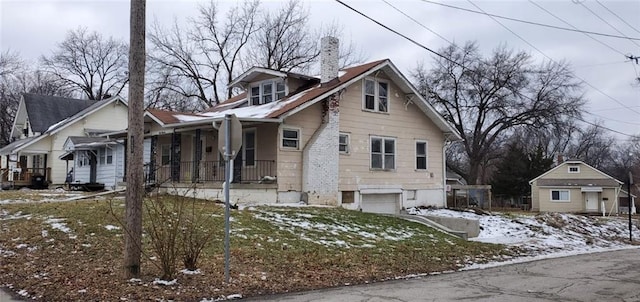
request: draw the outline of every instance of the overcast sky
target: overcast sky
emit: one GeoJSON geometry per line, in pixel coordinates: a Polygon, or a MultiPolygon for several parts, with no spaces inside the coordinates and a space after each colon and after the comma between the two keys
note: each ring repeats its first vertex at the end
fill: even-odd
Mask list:
{"type": "MultiPolygon", "coordinates": [[[[416,23],[381,0],[358,1],[344,0],[347,4],[424,45],[437,51],[449,43],[423,27],[428,28],[450,41],[461,43],[470,40],[477,41],[482,51],[487,53],[504,42],[510,47],[528,52],[539,62],[547,59],[545,55],[556,61],[565,60],[571,63],[577,76],[585,81],[585,96],[589,102],[585,119],[592,122],[601,119],[606,127],[626,134],[640,134],[640,85],[633,80],[640,76],[640,66],[625,59],[626,54],[640,57],[640,0],[611,1],[607,0],[568,0],[546,1],[539,0],[483,1],[437,1],[444,4],[479,11],[475,4],[488,13],[562,27],[571,27],[533,4],[537,4],[556,16],[581,30],[639,39],[635,40],[591,35],[605,46],[582,33],[565,31],[498,19],[504,25],[528,42],[523,41],[486,15],[477,14],[421,1],[387,1],[422,24],[416,23]]],[[[43,54],[48,55],[56,44],[64,39],[67,31],[82,26],[128,42],[129,1],[123,0],[94,1],[90,0],[0,0],[0,49],[18,51],[24,59],[36,61],[43,54]]],[[[344,35],[362,49],[369,60],[389,58],[408,76],[418,62],[432,63],[432,55],[425,50],[365,19],[333,0],[304,1],[314,27],[336,21],[344,26],[344,35]]],[[[181,23],[195,15],[198,6],[208,1],[182,0],[147,0],[147,20],[170,24],[175,19],[181,23]]],[[[278,7],[282,2],[268,1],[263,4],[270,8],[278,7]]],[[[611,133],[620,139],[626,139],[624,135],[611,133]]],[[[222,1],[224,5],[232,5],[230,1],[222,1]]]]}

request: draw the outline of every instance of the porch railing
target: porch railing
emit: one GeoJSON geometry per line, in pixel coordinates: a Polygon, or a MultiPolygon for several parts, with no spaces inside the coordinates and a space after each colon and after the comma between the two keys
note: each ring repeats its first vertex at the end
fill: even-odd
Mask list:
{"type": "Polygon", "coordinates": [[[0,178],[2,182],[10,182],[10,175],[13,175],[13,182],[17,184],[25,185],[31,184],[32,176],[42,176],[46,175],[46,181],[50,183],[51,168],[25,168],[14,171],[4,168],[6,169],[0,169],[0,178]]]}
{"type": "MultiPolygon", "coordinates": [[[[188,161],[182,161],[179,166],[174,169],[169,165],[157,167],[154,175],[156,182],[224,182],[225,178],[225,161],[202,161],[198,162],[188,161]]],[[[275,160],[255,160],[249,162],[243,161],[241,166],[237,161],[232,169],[234,175],[232,182],[241,183],[256,183],[263,179],[264,176],[276,176],[276,164],[275,160]]],[[[146,171],[147,175],[154,172],[146,171]]],[[[153,177],[146,176],[148,179],[153,177]]]]}

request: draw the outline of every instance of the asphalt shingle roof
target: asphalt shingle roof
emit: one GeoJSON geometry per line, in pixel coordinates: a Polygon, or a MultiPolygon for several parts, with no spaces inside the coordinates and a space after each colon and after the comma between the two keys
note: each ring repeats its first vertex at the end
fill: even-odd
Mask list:
{"type": "Polygon", "coordinates": [[[36,94],[25,93],[24,96],[25,105],[32,131],[43,133],[51,126],[67,118],[72,116],[98,102],[90,100],[84,100],[36,94]]]}

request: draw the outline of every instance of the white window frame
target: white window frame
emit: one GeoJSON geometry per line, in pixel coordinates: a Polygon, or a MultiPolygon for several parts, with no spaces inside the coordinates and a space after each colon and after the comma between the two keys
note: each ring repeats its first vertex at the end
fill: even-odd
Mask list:
{"type": "Polygon", "coordinates": [[[348,133],[341,133],[343,132],[339,133],[339,153],[342,154],[350,154],[350,134],[348,133]],[[341,137],[345,137],[346,139],[346,141],[343,145],[340,140],[341,137]],[[344,145],[346,150],[340,150],[340,147],[344,145]]]}
{"type": "Polygon", "coordinates": [[[368,77],[363,79],[362,90],[362,110],[371,112],[384,113],[390,113],[390,85],[389,81],[377,79],[377,78],[368,77]],[[366,86],[368,80],[374,83],[374,108],[370,109],[366,107],[366,97],[367,95],[366,90],[366,86]],[[385,84],[387,89],[386,94],[386,111],[381,111],[379,107],[380,101],[380,92],[379,85],[381,83],[385,84]]]}
{"type": "Polygon", "coordinates": [[[370,161],[369,159],[370,165],[370,170],[383,171],[395,171],[397,163],[397,140],[395,137],[375,136],[370,136],[369,149],[370,161]],[[381,160],[381,167],[373,167],[373,158],[374,154],[372,148],[372,144],[375,139],[381,139],[381,151],[380,153],[382,157],[381,160]],[[385,147],[385,143],[388,139],[394,142],[393,159],[393,168],[386,167],[386,162],[385,158],[387,154],[387,151],[385,147]]]}
{"type": "Polygon", "coordinates": [[[81,151],[78,155],[78,159],[77,166],[79,167],[88,166],[90,165],[89,161],[89,157],[87,153],[89,151],[81,151]]]}
{"type": "Polygon", "coordinates": [[[575,174],[580,173],[580,167],[578,166],[570,166],[572,165],[568,166],[568,173],[575,174]],[[572,167],[573,168],[577,169],[574,171],[572,171],[572,167]]]}
{"type": "Polygon", "coordinates": [[[243,165],[245,167],[254,167],[256,166],[257,156],[257,129],[255,128],[249,128],[247,129],[243,129],[243,145],[242,149],[243,155],[242,153],[243,165]],[[246,137],[247,133],[249,133],[252,132],[254,137],[253,138],[253,164],[249,165],[247,163],[247,150],[246,146],[247,146],[246,142],[248,141],[246,137]]]}
{"type": "MultiPolygon", "coordinates": [[[[284,150],[300,150],[301,142],[301,137],[302,133],[301,129],[297,127],[287,126],[283,126],[280,130],[280,148],[284,150]],[[287,131],[293,131],[297,132],[296,147],[285,146],[284,143],[285,138],[284,136],[284,132],[287,131]]],[[[286,140],[290,140],[292,139],[288,139],[286,140]]]]}
{"type": "Polygon", "coordinates": [[[550,201],[553,202],[569,202],[571,201],[570,190],[566,189],[554,189],[550,190],[550,201]],[[558,195],[559,200],[553,199],[553,192],[559,192],[558,195]],[[561,198],[562,198],[562,192],[566,192],[567,198],[567,199],[560,199],[561,198]]]}
{"type": "Polygon", "coordinates": [[[428,163],[428,141],[424,140],[415,140],[415,169],[419,171],[427,171],[429,166],[428,163]],[[420,157],[424,157],[425,159],[425,167],[423,168],[418,167],[418,158],[420,157]],[[423,155],[419,154],[417,148],[418,148],[418,144],[424,144],[425,148],[424,152],[425,152],[423,155]]]}
{"type": "Polygon", "coordinates": [[[252,83],[247,91],[249,95],[248,100],[248,106],[256,105],[260,105],[277,101],[287,95],[287,85],[283,79],[269,79],[261,81],[252,83]],[[271,84],[271,93],[270,91],[271,101],[266,103],[264,100],[267,95],[264,94],[264,86],[271,84]],[[258,104],[254,104],[253,99],[255,97],[252,90],[257,87],[259,91],[258,96],[258,104]],[[277,90],[278,84],[282,84],[284,91],[277,90]],[[281,95],[281,97],[277,96],[281,95]]]}

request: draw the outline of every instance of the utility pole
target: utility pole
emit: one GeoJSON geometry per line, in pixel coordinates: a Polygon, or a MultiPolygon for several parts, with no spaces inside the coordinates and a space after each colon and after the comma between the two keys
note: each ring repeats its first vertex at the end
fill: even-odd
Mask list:
{"type": "Polygon", "coordinates": [[[143,142],[144,138],[143,119],[144,82],[145,62],[145,20],[146,0],[130,0],[130,38],[129,61],[128,128],[126,185],[125,218],[126,226],[124,242],[124,272],[125,278],[138,278],[140,274],[140,269],[142,242],[142,219],[143,177],[143,142]]]}
{"type": "Polygon", "coordinates": [[[627,191],[628,198],[628,202],[629,208],[628,213],[629,211],[629,231],[630,241],[632,241],[632,228],[631,211],[633,203],[633,200],[631,190],[631,186],[633,182],[632,177],[632,172],[630,168],[627,180],[627,185],[628,193],[627,191]]]}

